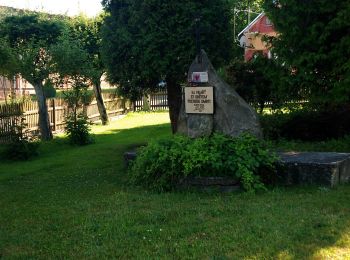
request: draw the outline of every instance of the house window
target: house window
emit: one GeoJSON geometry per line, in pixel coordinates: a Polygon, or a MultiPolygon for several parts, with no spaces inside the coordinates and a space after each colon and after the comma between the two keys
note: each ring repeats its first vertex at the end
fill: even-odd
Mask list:
{"type": "Polygon", "coordinates": [[[270,19],[266,17],[265,24],[268,26],[272,26],[272,23],[270,19]]]}

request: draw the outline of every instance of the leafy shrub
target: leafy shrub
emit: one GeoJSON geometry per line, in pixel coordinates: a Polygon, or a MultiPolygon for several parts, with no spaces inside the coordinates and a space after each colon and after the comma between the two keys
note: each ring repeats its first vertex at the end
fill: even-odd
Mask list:
{"type": "Polygon", "coordinates": [[[68,112],[65,117],[66,126],[65,129],[66,133],[71,144],[82,145],[86,145],[94,142],[90,134],[90,124],[86,115],[86,106],[90,103],[92,99],[92,95],[88,92],[84,84],[78,84],[73,86],[75,87],[72,90],[64,92],[64,98],[68,105],[68,112]]]}
{"type": "Polygon", "coordinates": [[[275,114],[267,114],[260,116],[260,121],[263,132],[264,138],[267,139],[272,140],[276,140],[282,138],[283,138],[282,128],[285,123],[289,120],[290,116],[287,114],[277,113],[273,113],[275,114]]]}
{"type": "Polygon", "coordinates": [[[187,176],[228,177],[235,178],[239,180],[242,187],[247,191],[253,191],[261,189],[265,189],[264,183],[271,182],[274,178],[275,173],[274,164],[277,158],[269,151],[264,143],[249,134],[243,134],[237,138],[233,138],[218,134],[214,134],[213,136],[194,139],[181,136],[176,136],[170,139],[150,142],[149,145],[140,149],[137,159],[133,162],[129,172],[132,182],[136,184],[140,184],[150,189],[158,191],[166,191],[173,190],[182,179],[187,176]]]}
{"type": "Polygon", "coordinates": [[[265,137],[273,140],[282,138],[290,140],[317,141],[322,141],[337,138],[341,138],[350,133],[350,108],[346,107],[338,107],[336,108],[330,108],[326,110],[322,110],[316,111],[307,109],[295,111],[287,114],[279,114],[265,115],[261,118],[261,122],[265,137]]]}
{"type": "Polygon", "coordinates": [[[282,64],[279,64],[279,61],[275,59],[269,59],[261,53],[248,62],[238,59],[233,60],[230,65],[226,69],[226,78],[229,84],[235,87],[236,91],[241,95],[243,99],[250,103],[262,113],[267,102],[271,102],[271,106],[274,108],[279,108],[284,101],[288,101],[292,98],[295,99],[299,99],[298,93],[293,93],[293,86],[283,81],[284,91],[280,91],[282,80],[290,74],[282,64]]]}
{"type": "Polygon", "coordinates": [[[67,116],[65,121],[66,123],[65,130],[69,140],[71,144],[81,145],[85,145],[89,144],[93,142],[93,140],[90,134],[90,125],[87,118],[83,113],[79,113],[76,117],[73,113],[68,116],[67,116]]]}
{"type": "Polygon", "coordinates": [[[11,132],[11,140],[5,147],[4,152],[4,158],[11,160],[27,160],[34,156],[38,155],[37,151],[39,147],[39,142],[35,141],[34,139],[29,137],[28,132],[24,129],[26,129],[25,119],[22,117],[15,117],[15,123],[12,127],[11,132]]]}

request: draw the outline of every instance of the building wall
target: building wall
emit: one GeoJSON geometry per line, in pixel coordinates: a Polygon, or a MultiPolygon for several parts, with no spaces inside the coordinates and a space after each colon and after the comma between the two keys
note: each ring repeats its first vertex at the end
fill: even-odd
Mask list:
{"type": "Polygon", "coordinates": [[[267,43],[263,40],[264,36],[270,36],[275,37],[277,34],[274,26],[271,22],[267,17],[266,15],[263,15],[259,20],[254,23],[244,35],[245,35],[249,43],[246,45],[251,47],[246,48],[244,58],[245,56],[245,61],[248,61],[252,59],[256,53],[260,52],[264,55],[269,56],[270,54],[269,47],[267,43]]]}
{"type": "Polygon", "coordinates": [[[273,33],[277,32],[276,31],[273,24],[269,20],[266,15],[263,15],[249,30],[249,32],[257,32],[265,34],[273,33]]]}
{"type": "Polygon", "coordinates": [[[9,80],[9,79],[2,76],[0,76],[0,101],[5,100],[11,97],[13,93],[18,99],[18,97],[22,97],[24,95],[28,95],[35,94],[35,92],[33,86],[23,79],[19,77],[17,77],[13,80],[9,80]]]}

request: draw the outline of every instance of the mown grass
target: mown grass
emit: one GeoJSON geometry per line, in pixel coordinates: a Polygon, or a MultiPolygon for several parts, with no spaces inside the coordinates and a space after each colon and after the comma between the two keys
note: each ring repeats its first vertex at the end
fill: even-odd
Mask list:
{"type": "Polygon", "coordinates": [[[82,148],[69,146],[64,138],[58,138],[41,146],[39,157],[27,162],[0,162],[0,258],[32,258],[36,259],[61,258],[75,259],[88,258],[186,258],[239,259],[302,259],[313,258],[346,259],[350,254],[350,186],[343,186],[333,189],[321,187],[277,188],[271,191],[255,195],[240,193],[229,194],[209,193],[176,193],[156,194],[129,185],[122,157],[124,152],[155,138],[162,138],[171,135],[167,113],[132,114],[108,127],[99,126],[93,127],[96,143],[82,148]]]}

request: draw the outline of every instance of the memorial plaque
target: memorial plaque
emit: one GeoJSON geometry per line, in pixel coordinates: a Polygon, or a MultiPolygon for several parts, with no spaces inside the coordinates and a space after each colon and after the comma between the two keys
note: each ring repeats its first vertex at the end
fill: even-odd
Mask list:
{"type": "Polygon", "coordinates": [[[208,83],[209,79],[208,74],[208,72],[194,72],[192,73],[191,82],[196,83],[208,83]]]}
{"type": "Polygon", "coordinates": [[[186,87],[185,90],[185,105],[186,113],[191,114],[213,114],[214,112],[214,102],[213,87],[186,87]]]}

